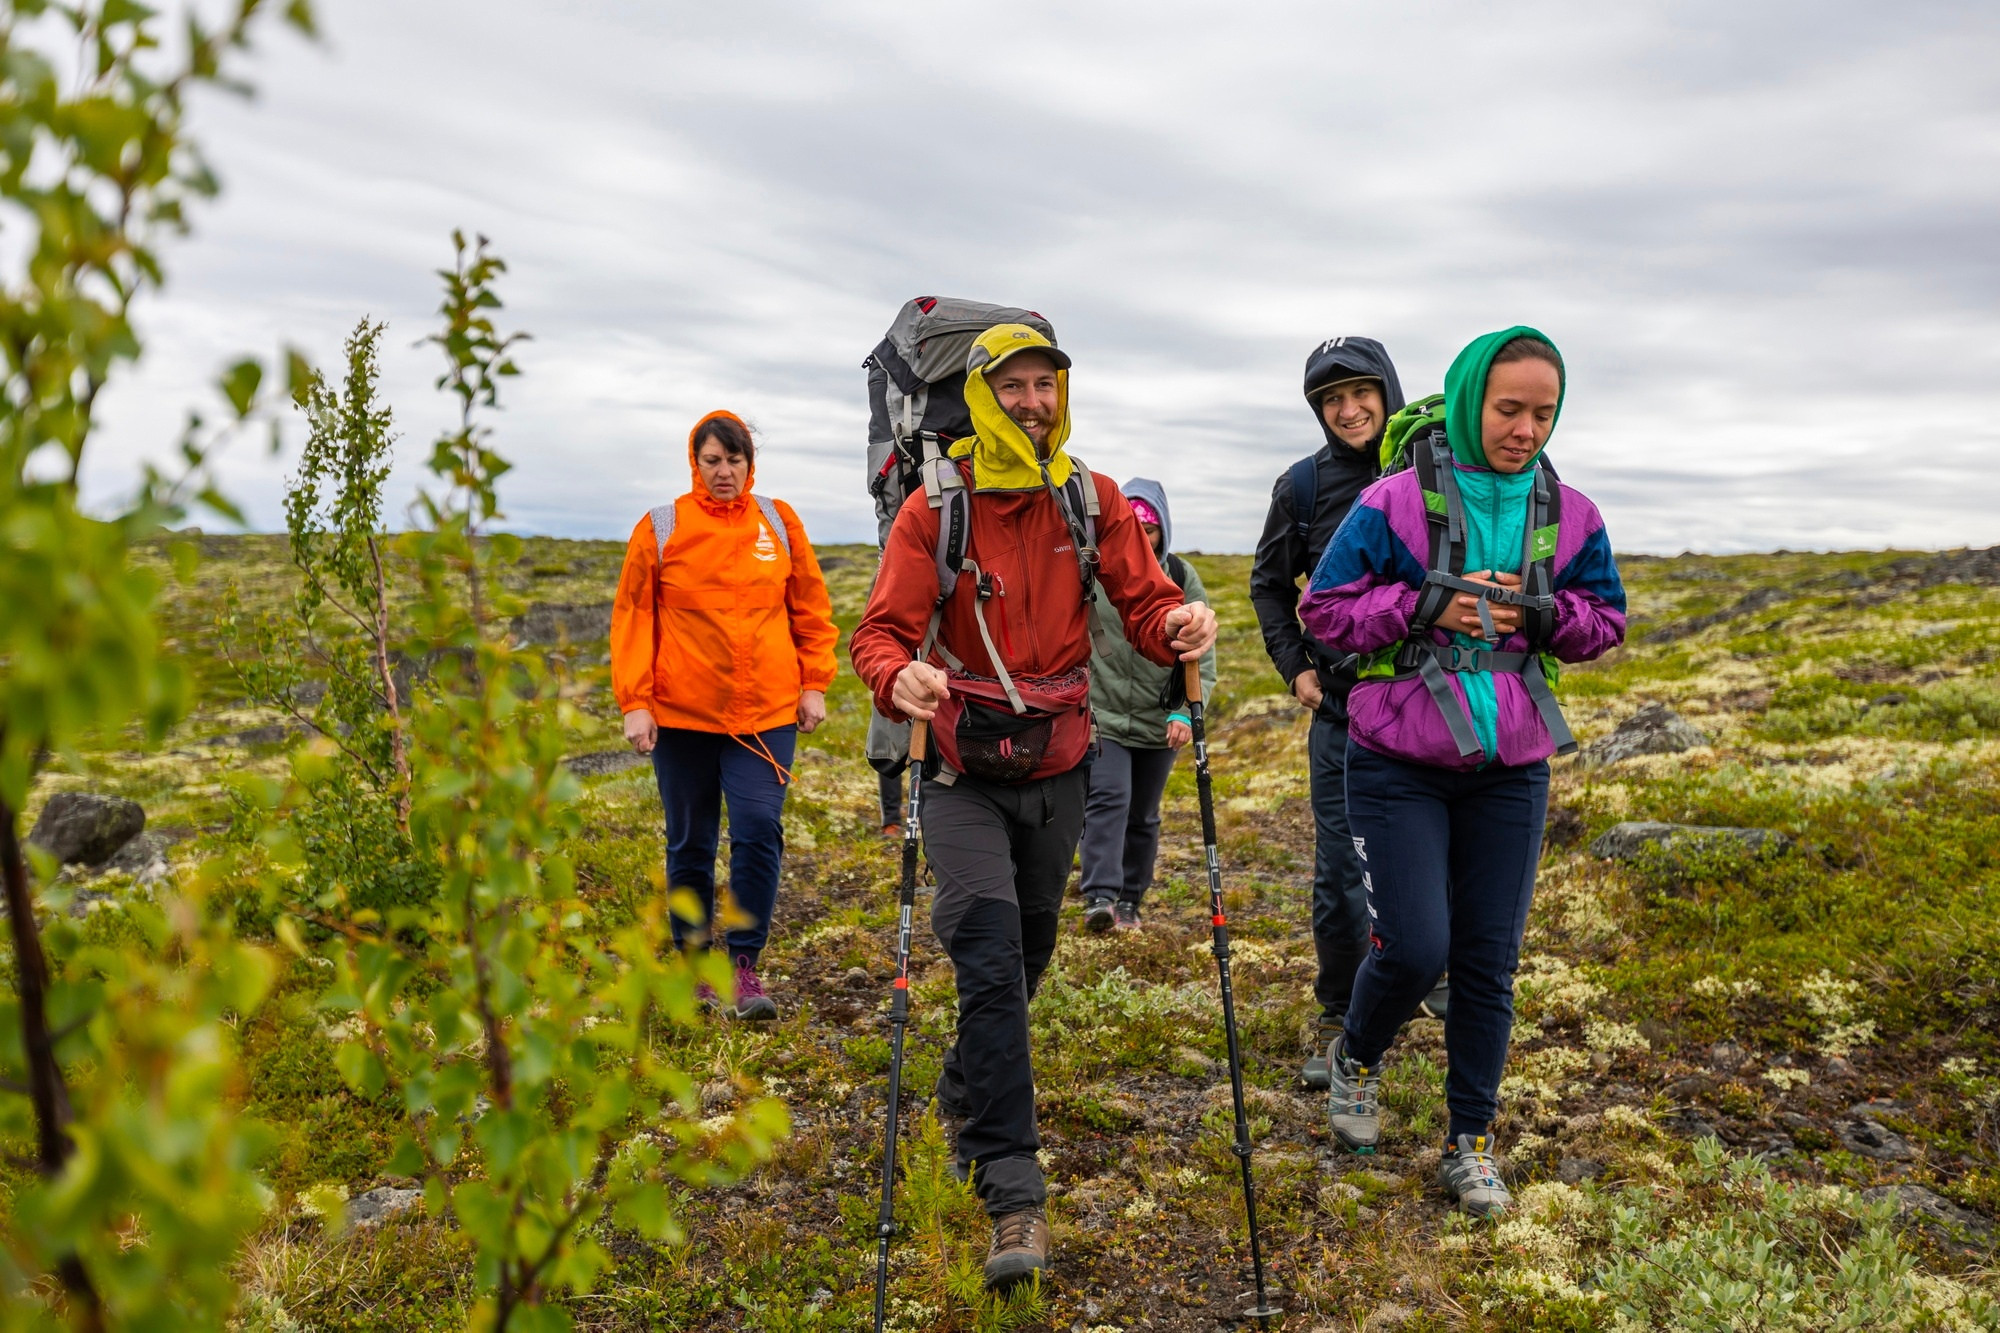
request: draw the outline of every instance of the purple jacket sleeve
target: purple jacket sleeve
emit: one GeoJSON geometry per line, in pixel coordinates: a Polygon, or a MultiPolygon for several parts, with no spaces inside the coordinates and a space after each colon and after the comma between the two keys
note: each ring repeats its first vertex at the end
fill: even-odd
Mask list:
{"type": "Polygon", "coordinates": [[[1341,525],[1316,566],[1300,606],[1301,619],[1313,637],[1329,649],[1343,653],[1370,653],[1405,638],[1425,571],[1391,525],[1383,506],[1390,483],[1382,482],[1364,492],[1341,525]]]}
{"type": "Polygon", "coordinates": [[[1561,567],[1555,592],[1555,625],[1547,648],[1562,662],[1580,662],[1593,660],[1624,641],[1626,630],[1626,597],[1606,533],[1592,506],[1588,534],[1572,558],[1561,567]]]}

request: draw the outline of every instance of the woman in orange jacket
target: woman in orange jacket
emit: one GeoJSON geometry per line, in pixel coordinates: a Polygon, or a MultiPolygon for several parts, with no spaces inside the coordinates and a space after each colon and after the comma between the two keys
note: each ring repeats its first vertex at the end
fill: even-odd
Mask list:
{"type": "MultiPolygon", "coordinates": [[[[731,824],[730,896],[752,923],[726,931],[725,941],[736,966],[736,1014],[753,1020],[777,1017],[757,970],[776,899],[782,853],[782,807],[798,733],[813,731],[826,717],[825,692],[835,675],[837,634],[823,577],[803,526],[789,505],[752,494],[755,445],[743,420],[719,410],[702,418],[690,433],[691,492],[639,519],[628,546],[612,618],[612,679],[628,742],[652,757],[666,818],[668,884],[697,893],[707,922],[714,918],[714,874],[723,801],[731,824]]],[[[689,927],[676,918],[672,926],[678,944],[689,927]]]]}

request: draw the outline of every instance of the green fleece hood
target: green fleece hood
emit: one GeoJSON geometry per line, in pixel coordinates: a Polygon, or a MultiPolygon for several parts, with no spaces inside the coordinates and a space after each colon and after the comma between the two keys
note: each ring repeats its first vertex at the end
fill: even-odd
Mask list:
{"type": "MultiPolygon", "coordinates": [[[[1507,342],[1522,336],[1535,338],[1554,348],[1555,344],[1538,330],[1527,326],[1515,326],[1474,339],[1457,355],[1446,373],[1444,384],[1447,436],[1456,461],[1467,466],[1485,469],[1490,466],[1484,452],[1481,421],[1487,381],[1495,355],[1507,342]]],[[[1551,438],[1566,391],[1566,368],[1560,375],[1560,388],[1556,411],[1550,423],[1551,438]]]]}

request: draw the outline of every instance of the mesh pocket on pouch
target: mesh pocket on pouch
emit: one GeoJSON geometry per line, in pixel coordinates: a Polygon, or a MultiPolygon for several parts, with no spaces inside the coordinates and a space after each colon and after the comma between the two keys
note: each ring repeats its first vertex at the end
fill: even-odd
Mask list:
{"type": "Polygon", "coordinates": [[[1048,715],[1016,715],[1010,710],[998,710],[968,700],[955,731],[960,770],[973,777],[997,783],[1021,782],[1034,773],[1048,753],[1055,718],[1048,715]]]}

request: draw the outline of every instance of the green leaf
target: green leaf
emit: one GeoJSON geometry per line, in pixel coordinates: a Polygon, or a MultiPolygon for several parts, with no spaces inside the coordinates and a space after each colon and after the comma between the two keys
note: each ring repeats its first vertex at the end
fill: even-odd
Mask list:
{"type": "Polygon", "coordinates": [[[386,1084],[386,1072],[381,1061],[374,1051],[361,1043],[356,1042],[341,1045],[335,1052],[335,1067],[350,1089],[363,1098],[371,1100],[381,1094],[386,1084]]]}
{"type": "Polygon", "coordinates": [[[253,408],[264,373],[261,363],[253,358],[245,358],[232,365],[221,377],[219,387],[240,420],[247,416],[253,408]]]}

